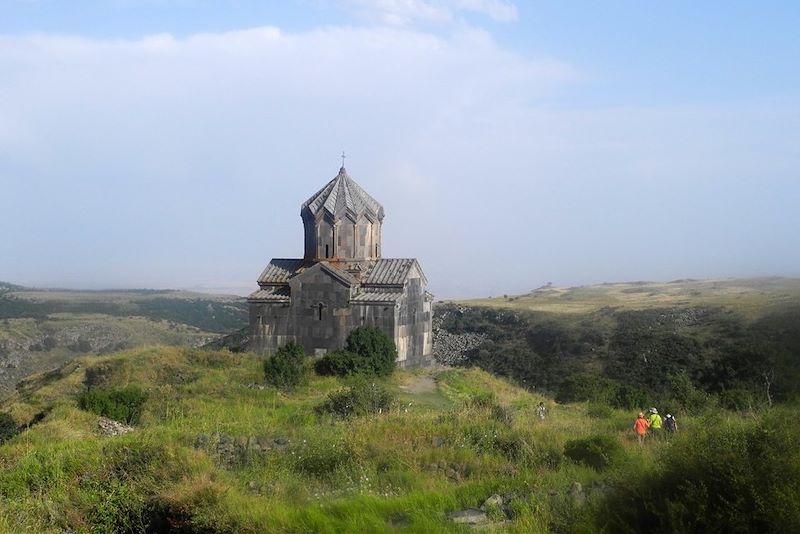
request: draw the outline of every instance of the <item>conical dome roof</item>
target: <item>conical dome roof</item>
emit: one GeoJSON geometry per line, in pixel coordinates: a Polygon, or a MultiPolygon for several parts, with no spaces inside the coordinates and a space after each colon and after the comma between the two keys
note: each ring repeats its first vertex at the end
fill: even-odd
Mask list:
{"type": "Polygon", "coordinates": [[[301,213],[309,212],[315,216],[324,210],[336,220],[349,214],[354,220],[363,214],[373,219],[384,220],[384,210],[381,204],[363,190],[347,173],[344,167],[341,167],[338,175],[329,182],[302,205],[301,213]]]}

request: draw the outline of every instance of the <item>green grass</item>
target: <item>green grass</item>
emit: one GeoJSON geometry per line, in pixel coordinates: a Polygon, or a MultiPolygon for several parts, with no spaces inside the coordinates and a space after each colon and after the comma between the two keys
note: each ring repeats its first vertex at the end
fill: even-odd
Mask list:
{"type": "Polygon", "coordinates": [[[85,313],[55,313],[44,319],[20,318],[0,320],[0,342],[9,342],[10,350],[23,354],[19,362],[0,376],[0,399],[10,394],[16,382],[31,374],[57,367],[74,358],[89,353],[89,347],[83,346],[77,341],[70,343],[62,340],[90,338],[95,340],[95,350],[111,352],[134,346],[161,344],[181,346],[190,346],[206,343],[217,336],[194,327],[165,320],[157,320],[135,316],[115,316],[85,313]],[[48,340],[53,345],[47,346],[48,340]]]}
{"type": "Polygon", "coordinates": [[[749,318],[757,317],[772,309],[798,302],[800,298],[800,279],[774,278],[755,279],[691,280],[680,280],[668,283],[648,282],[619,283],[572,287],[544,287],[526,294],[466,300],[460,303],[467,305],[562,314],[590,314],[606,308],[632,310],[639,310],[676,307],[683,308],[706,306],[731,308],[749,318]]]}
{"type": "MultiPolygon", "coordinates": [[[[708,423],[701,416],[680,418],[681,433],[674,442],[654,442],[640,448],[629,431],[634,414],[613,409],[593,410],[585,404],[561,405],[476,369],[397,371],[385,384],[399,396],[396,409],[382,414],[345,420],[315,413],[314,408],[347,381],[316,376],[290,393],[250,386],[263,382],[263,358],[253,355],[154,346],[101,357],[76,359],[58,373],[31,378],[25,389],[0,406],[22,424],[44,411],[45,419],[0,446],[0,532],[97,532],[138,531],[159,521],[224,532],[465,532],[446,518],[449,512],[478,506],[492,494],[516,493],[503,532],[568,531],[591,522],[601,494],[591,493],[587,507],[577,506],[567,493],[575,481],[587,487],[657,470],[659,458],[672,447],[687,442],[708,423]],[[77,402],[88,368],[101,368],[103,380],[115,387],[140,386],[149,393],[140,422],[132,433],[112,438],[99,435],[96,415],[78,409],[77,402]],[[563,453],[566,442],[598,435],[620,445],[613,465],[601,472],[569,460],[563,453]],[[278,438],[282,444],[260,453],[251,449],[253,442],[278,438]],[[540,399],[548,402],[549,416],[541,422],[533,412],[540,399]],[[219,441],[229,440],[233,453],[220,452],[219,441]]],[[[734,419],[732,415],[717,414],[717,420],[734,419]]]]}
{"type": "Polygon", "coordinates": [[[568,288],[544,287],[523,295],[440,304],[437,309],[443,328],[453,334],[469,333],[482,335],[486,341],[465,356],[465,363],[514,380],[532,390],[543,391],[562,400],[585,400],[570,397],[570,379],[581,373],[610,382],[608,390],[618,389],[619,406],[625,406],[642,391],[651,392],[655,400],[667,405],[682,397],[675,377],[684,372],[691,386],[730,407],[770,402],[763,376],[774,376],[769,391],[772,400],[788,401],[800,397],[798,356],[800,346],[797,324],[800,319],[800,279],[767,278],[763,279],[612,284],[568,288]]]}

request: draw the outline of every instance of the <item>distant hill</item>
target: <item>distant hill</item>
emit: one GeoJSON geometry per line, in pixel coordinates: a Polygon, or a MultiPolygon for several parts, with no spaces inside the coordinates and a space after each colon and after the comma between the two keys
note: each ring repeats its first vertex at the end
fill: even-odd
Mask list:
{"type": "Polygon", "coordinates": [[[58,366],[78,355],[89,354],[103,354],[144,344],[199,346],[246,325],[247,316],[245,299],[236,296],[214,295],[172,290],[128,290],[82,291],[58,289],[32,289],[4,282],[0,286],[0,398],[9,393],[17,381],[28,375],[58,366]]]}
{"type": "Polygon", "coordinates": [[[705,393],[716,395],[731,406],[797,397],[800,393],[800,279],[765,278],[741,280],[680,280],[668,283],[637,282],[564,288],[545,286],[526,294],[439,304],[436,312],[441,329],[451,335],[470,335],[478,339],[464,354],[439,354],[440,359],[457,361],[463,365],[477,365],[489,371],[512,378],[525,386],[553,393],[563,401],[616,395],[628,398],[665,395],[681,381],[705,393]]]}
{"type": "Polygon", "coordinates": [[[17,291],[25,290],[26,288],[23,286],[13,284],[6,282],[0,281],[0,292],[6,291],[10,290],[17,291]]]}

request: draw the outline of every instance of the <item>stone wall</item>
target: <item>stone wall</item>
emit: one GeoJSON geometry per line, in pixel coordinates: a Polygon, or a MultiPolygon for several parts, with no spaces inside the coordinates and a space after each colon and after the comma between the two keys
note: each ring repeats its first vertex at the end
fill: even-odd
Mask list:
{"type": "Polygon", "coordinates": [[[422,278],[417,273],[407,281],[404,295],[396,303],[350,302],[355,289],[317,264],[291,280],[291,303],[252,302],[250,308],[250,349],[259,352],[271,353],[292,340],[300,343],[308,355],[320,355],[343,348],[349,332],[360,326],[373,326],[379,328],[395,341],[398,349],[398,365],[405,367],[428,365],[432,359],[431,302],[425,290],[422,278]]]}
{"type": "Polygon", "coordinates": [[[381,223],[377,221],[372,221],[364,215],[359,216],[355,222],[348,218],[335,221],[327,216],[321,216],[318,220],[310,215],[303,216],[305,243],[305,259],[315,261],[328,259],[357,260],[372,260],[380,258],[381,234],[381,223]]]}

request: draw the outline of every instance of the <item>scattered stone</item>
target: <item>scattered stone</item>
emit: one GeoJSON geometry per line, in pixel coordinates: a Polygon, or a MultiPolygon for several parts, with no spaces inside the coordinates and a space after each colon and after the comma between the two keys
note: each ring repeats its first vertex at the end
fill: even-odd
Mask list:
{"type": "Polygon", "coordinates": [[[488,520],[487,514],[478,509],[471,508],[468,509],[450,513],[447,517],[454,523],[475,525],[483,523],[488,520]]]}
{"type": "Polygon", "coordinates": [[[503,497],[497,494],[494,494],[487,498],[481,506],[479,510],[486,511],[492,508],[502,508],[504,501],[503,497]]]}
{"type": "Polygon", "coordinates": [[[218,464],[226,468],[231,468],[245,465],[257,457],[273,450],[281,451],[288,447],[290,441],[283,437],[249,436],[233,436],[215,432],[210,434],[200,433],[195,438],[194,447],[208,452],[216,458],[218,464]]]}
{"type": "Polygon", "coordinates": [[[433,447],[439,448],[445,445],[446,441],[444,437],[438,436],[434,436],[432,439],[432,443],[433,447]]]}
{"type": "Polygon", "coordinates": [[[134,430],[134,428],[124,424],[105,417],[100,417],[98,424],[101,434],[105,436],[116,436],[125,434],[134,430]]]}
{"type": "Polygon", "coordinates": [[[580,482],[574,482],[571,487],[569,491],[569,495],[573,502],[575,504],[579,506],[585,504],[586,500],[586,495],[580,482]]]}

